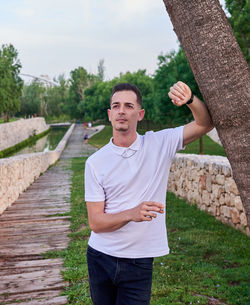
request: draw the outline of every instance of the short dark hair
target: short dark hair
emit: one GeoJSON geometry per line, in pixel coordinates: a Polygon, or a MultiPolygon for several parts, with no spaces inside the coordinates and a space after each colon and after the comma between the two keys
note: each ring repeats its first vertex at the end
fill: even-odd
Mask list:
{"type": "Polygon", "coordinates": [[[140,90],[135,85],[128,83],[120,83],[113,87],[112,92],[111,99],[116,92],[121,91],[132,91],[136,94],[137,98],[137,101],[140,106],[142,106],[142,96],[140,90]]]}

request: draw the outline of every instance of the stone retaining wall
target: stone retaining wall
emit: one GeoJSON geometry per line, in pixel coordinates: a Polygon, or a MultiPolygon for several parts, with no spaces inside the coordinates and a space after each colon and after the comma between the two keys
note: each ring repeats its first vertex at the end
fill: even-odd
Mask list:
{"type": "Polygon", "coordinates": [[[45,172],[49,166],[55,163],[59,158],[66,145],[75,125],[73,124],[69,129],[57,146],[55,150],[51,151],[28,154],[20,155],[8,158],[0,159],[0,214],[15,201],[16,201],[20,194],[26,189],[39,177],[41,173],[45,172]]]}
{"type": "Polygon", "coordinates": [[[232,170],[228,160],[226,157],[218,156],[198,155],[190,154],[177,154],[172,164],[169,177],[168,190],[174,193],[180,198],[184,198],[191,203],[196,203],[198,208],[211,214],[223,222],[243,231],[249,235],[250,234],[245,213],[238,190],[232,175],[232,170]]]}
{"type": "Polygon", "coordinates": [[[25,119],[21,119],[17,121],[8,123],[0,124],[0,151],[4,150],[17,144],[27,139],[35,134],[37,135],[43,132],[49,128],[50,127],[46,125],[45,119],[41,117],[36,117],[38,118],[25,119]]]}

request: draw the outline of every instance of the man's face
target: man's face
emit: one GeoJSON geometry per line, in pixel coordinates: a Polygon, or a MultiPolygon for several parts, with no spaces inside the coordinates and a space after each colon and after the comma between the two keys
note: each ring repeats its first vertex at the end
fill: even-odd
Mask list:
{"type": "Polygon", "coordinates": [[[137,126],[137,122],[142,120],[144,116],[144,111],[138,103],[136,94],[132,91],[125,90],[123,91],[119,91],[115,93],[112,97],[111,102],[111,109],[108,109],[108,113],[109,119],[112,125],[114,130],[123,132],[130,131],[136,131],[137,126]]]}

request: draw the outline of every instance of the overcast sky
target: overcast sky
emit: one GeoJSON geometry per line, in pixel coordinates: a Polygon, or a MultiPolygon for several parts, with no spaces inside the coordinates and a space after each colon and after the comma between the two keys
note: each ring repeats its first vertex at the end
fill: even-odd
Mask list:
{"type": "MultiPolygon", "coordinates": [[[[18,51],[23,73],[39,76],[45,74],[52,78],[64,73],[67,78],[72,70],[82,65],[88,72],[97,73],[97,66],[100,59],[104,59],[105,69],[105,79],[111,79],[123,72],[129,71],[134,72],[140,69],[146,69],[148,74],[153,74],[157,67],[157,56],[161,53],[166,53],[178,49],[178,41],[162,0],[12,0],[6,1],[0,0],[0,34],[1,44],[12,43],[18,51]]],[[[220,0],[222,4],[224,8],[224,1],[220,0]]]]}

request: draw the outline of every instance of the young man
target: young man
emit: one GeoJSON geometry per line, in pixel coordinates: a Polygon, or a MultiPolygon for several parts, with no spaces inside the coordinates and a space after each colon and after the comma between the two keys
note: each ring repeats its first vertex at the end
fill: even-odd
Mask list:
{"type": "Polygon", "coordinates": [[[205,104],[192,94],[190,89],[184,82],[178,82],[170,88],[169,97],[176,106],[188,105],[194,117],[194,121],[184,126],[155,132],[149,131],[143,137],[137,133],[137,123],[143,119],[142,98],[140,92],[134,85],[122,84],[115,86],[112,93],[108,115],[113,128],[113,137],[108,144],[87,159],[85,172],[85,199],[87,203],[89,225],[92,230],[87,255],[91,296],[94,305],[145,305],[150,303],[153,257],[162,256],[169,253],[165,220],[165,208],[167,181],[171,163],[176,152],[212,129],[213,125],[205,104]]]}

